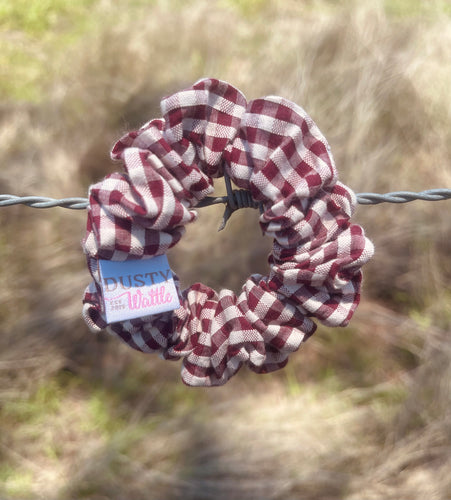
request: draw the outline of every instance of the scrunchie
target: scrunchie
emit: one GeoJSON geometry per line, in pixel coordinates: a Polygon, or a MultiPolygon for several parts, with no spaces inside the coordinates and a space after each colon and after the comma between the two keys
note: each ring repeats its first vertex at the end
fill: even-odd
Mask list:
{"type": "Polygon", "coordinates": [[[243,94],[228,83],[214,79],[203,79],[189,88],[163,99],[161,105],[163,118],[153,120],[121,138],[112,150],[112,158],[122,162],[126,172],[112,174],[90,188],[87,229],[83,244],[93,281],[84,294],[83,317],[93,331],[107,328],[133,348],[143,352],[159,352],[164,359],[183,359],[181,374],[185,384],[196,386],[222,385],[245,364],[256,373],[265,373],[284,367],[289,357],[315,331],[314,316],[328,326],[346,326],[358,304],[362,276],[360,268],[373,255],[373,247],[361,227],[350,223],[356,200],[354,193],[337,180],[337,173],[328,143],[307,113],[297,105],[280,97],[271,96],[247,102],[243,94]],[[147,258],[165,253],[179,241],[187,224],[196,219],[195,205],[213,191],[213,178],[222,177],[225,171],[237,186],[250,191],[253,199],[264,207],[259,220],[263,233],[274,239],[268,276],[254,274],[247,279],[239,296],[226,289],[218,293],[198,282],[180,293],[182,306],[174,311],[106,325],[103,314],[98,259],[122,260],[147,258]]]}

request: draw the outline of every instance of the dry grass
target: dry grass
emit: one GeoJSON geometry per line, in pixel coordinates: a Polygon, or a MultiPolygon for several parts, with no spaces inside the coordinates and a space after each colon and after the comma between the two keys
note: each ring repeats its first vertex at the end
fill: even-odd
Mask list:
{"type": "MultiPolygon", "coordinates": [[[[80,320],[81,296],[88,279],[80,246],[86,215],[57,209],[42,212],[21,207],[1,209],[0,247],[2,288],[0,292],[0,498],[101,499],[316,499],[449,499],[451,494],[451,359],[449,332],[451,323],[449,203],[414,203],[402,206],[359,207],[356,216],[375,243],[377,254],[366,270],[365,295],[351,327],[343,330],[320,329],[282,372],[261,378],[244,371],[219,390],[186,389],[178,379],[178,365],[135,353],[107,336],[92,337],[80,320]]],[[[0,192],[57,196],[84,195],[88,184],[115,168],[108,160],[108,148],[121,133],[158,114],[159,98],[206,75],[231,81],[250,98],[272,93],[294,100],[310,113],[330,142],[343,181],[358,191],[415,190],[451,186],[451,22],[447,4],[437,1],[354,2],[242,0],[142,2],[131,0],[120,14],[110,2],[93,1],[90,10],[59,17],[50,9],[51,31],[4,25],[0,41],[11,48],[11,39],[32,44],[36,58],[29,76],[19,60],[9,61],[12,75],[23,75],[15,93],[0,105],[0,135],[3,148],[0,192]]],[[[197,279],[213,286],[238,289],[246,274],[265,271],[269,242],[260,237],[253,212],[234,214],[225,232],[216,234],[221,209],[203,209],[199,223],[190,228],[183,243],[169,257],[186,285],[197,279]]]]}

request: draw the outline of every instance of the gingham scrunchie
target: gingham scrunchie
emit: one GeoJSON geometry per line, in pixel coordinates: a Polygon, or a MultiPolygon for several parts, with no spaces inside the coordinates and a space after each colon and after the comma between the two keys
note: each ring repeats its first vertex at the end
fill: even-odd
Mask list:
{"type": "Polygon", "coordinates": [[[105,329],[107,325],[103,316],[98,259],[126,260],[146,258],[162,254],[178,242],[184,232],[184,225],[196,219],[194,206],[213,191],[213,178],[228,174],[237,186],[250,191],[253,199],[263,205],[260,223],[263,232],[274,239],[269,276],[253,275],[246,280],[239,297],[229,290],[215,291],[199,282],[181,293],[182,306],[174,311],[111,324],[107,329],[141,352],[159,352],[164,359],[183,359],[182,378],[187,385],[201,386],[222,385],[244,364],[257,373],[265,373],[284,367],[289,357],[315,330],[312,315],[329,326],[345,326],[360,301],[361,267],[373,255],[373,247],[360,226],[349,223],[357,199],[352,191],[338,181],[329,145],[315,124],[302,108],[280,97],[267,97],[248,102],[240,92],[228,83],[213,79],[205,79],[184,90],[162,100],[161,107],[163,118],[150,121],[140,129],[124,136],[112,149],[112,158],[123,161],[125,172],[112,174],[90,188],[87,232],[83,245],[94,281],[85,291],[83,313],[84,319],[92,330],[105,329]]]}

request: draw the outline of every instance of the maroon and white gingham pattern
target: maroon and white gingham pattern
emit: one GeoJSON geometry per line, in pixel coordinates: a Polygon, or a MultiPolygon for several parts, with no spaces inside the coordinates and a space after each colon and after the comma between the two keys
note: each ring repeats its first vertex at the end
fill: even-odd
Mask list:
{"type": "Polygon", "coordinates": [[[242,94],[228,83],[213,79],[206,79],[163,100],[161,104],[163,118],[150,121],[139,130],[127,134],[113,148],[112,157],[123,162],[125,172],[112,174],[91,188],[86,237],[83,243],[93,281],[85,292],[83,315],[92,330],[107,328],[135,349],[145,352],[158,352],[166,359],[183,359],[182,378],[187,385],[223,385],[244,364],[260,374],[284,367],[289,357],[315,330],[314,317],[330,326],[345,326],[359,303],[361,279],[360,267],[372,257],[373,247],[360,226],[349,223],[356,201],[353,192],[339,182],[329,145],[313,121],[301,107],[280,97],[268,97],[248,102],[242,94]],[[175,311],[107,325],[103,317],[98,258],[117,260],[147,258],[164,253],[181,239],[186,224],[195,220],[197,203],[213,191],[213,179],[224,175],[224,168],[237,186],[250,190],[254,199],[262,203],[264,208],[260,221],[263,232],[274,239],[273,250],[269,258],[270,271],[268,276],[252,275],[246,281],[239,296],[228,290],[215,291],[203,284],[195,284],[181,293],[182,306],[175,311]]]}

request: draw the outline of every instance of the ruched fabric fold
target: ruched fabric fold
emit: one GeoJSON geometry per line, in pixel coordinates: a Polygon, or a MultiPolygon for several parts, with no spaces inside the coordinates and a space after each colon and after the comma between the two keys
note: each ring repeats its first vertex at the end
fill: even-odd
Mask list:
{"type": "Polygon", "coordinates": [[[161,102],[162,118],[153,120],[119,140],[112,150],[112,158],[123,162],[124,172],[110,175],[90,188],[87,229],[83,245],[93,280],[84,295],[83,317],[94,332],[105,328],[141,352],[158,352],[166,359],[182,359],[182,378],[185,384],[199,386],[222,385],[244,365],[258,373],[266,373],[284,367],[289,357],[316,329],[312,316],[331,326],[345,326],[351,318],[360,298],[361,268],[373,255],[373,247],[361,227],[349,222],[356,203],[355,194],[339,181],[329,145],[313,121],[301,107],[280,97],[268,97],[248,102],[240,92],[228,83],[213,79],[203,79],[191,87],[166,98],[161,102]],[[274,240],[268,276],[250,275],[238,296],[229,290],[215,291],[199,282],[180,292],[182,305],[175,311],[107,325],[103,315],[98,259],[124,260],[148,258],[162,254],[179,242],[187,224],[196,220],[196,204],[213,192],[213,180],[226,172],[238,187],[249,190],[253,199],[263,205],[260,223],[263,233],[274,240]]]}

